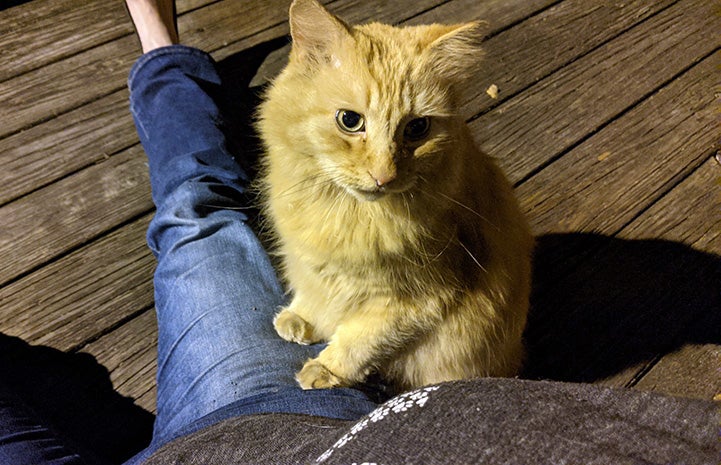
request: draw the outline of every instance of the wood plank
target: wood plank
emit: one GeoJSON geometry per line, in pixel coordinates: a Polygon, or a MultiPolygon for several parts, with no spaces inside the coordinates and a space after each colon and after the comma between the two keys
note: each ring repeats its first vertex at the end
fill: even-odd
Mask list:
{"type": "MultiPolygon", "coordinates": [[[[721,167],[715,159],[709,158],[702,166],[657,202],[632,223],[619,233],[618,237],[645,239],[658,238],[682,243],[699,250],[714,253],[717,257],[716,267],[703,271],[704,281],[709,281],[716,291],[721,278],[721,191],[721,167]]],[[[649,370],[640,380],[633,378],[630,384],[640,389],[647,389],[680,396],[710,399],[721,392],[721,298],[716,297],[715,308],[713,301],[709,302],[711,311],[700,316],[682,335],[683,346],[648,365],[633,367],[639,370],[649,370]]],[[[616,377],[608,381],[616,385],[628,379],[629,373],[624,377],[616,377]]]]}
{"type": "MultiPolygon", "coordinates": [[[[97,160],[101,154],[112,153],[135,142],[134,131],[127,110],[125,89],[90,104],[87,110],[80,108],[36,127],[0,142],[0,162],[10,167],[0,203],[6,202],[29,191],[35,181],[28,177],[29,172],[41,176],[38,184],[50,182],[97,160]],[[92,138],[86,138],[84,128],[89,132],[97,128],[101,129],[92,138]],[[78,153],[78,146],[86,144],[88,139],[91,144],[84,150],[78,153]],[[42,170],[38,170],[41,160],[46,162],[42,170]],[[97,146],[96,141],[108,145],[97,146]]],[[[504,90],[499,101],[504,100],[506,96],[576,57],[573,52],[581,54],[623,27],[627,27],[631,17],[639,21],[663,6],[665,2],[659,2],[638,12],[638,5],[634,3],[609,11],[599,7],[587,13],[587,5],[576,2],[565,2],[492,39],[487,44],[489,66],[481,78],[484,83],[478,89],[486,89],[485,83],[499,82],[504,90]],[[558,37],[560,41],[540,50],[522,45],[528,37],[545,38],[545,42],[558,37]],[[556,20],[563,18],[564,26],[553,26],[560,31],[568,31],[576,39],[572,41],[556,30],[549,32],[549,17],[556,20]],[[595,24],[596,28],[585,27],[587,23],[595,24]],[[570,41],[574,47],[566,46],[570,41]],[[588,48],[580,48],[581,43],[588,48]]],[[[549,0],[517,3],[463,0],[444,4],[411,19],[411,23],[445,22],[490,18],[490,33],[500,29],[547,6],[549,0]]],[[[266,78],[276,73],[285,62],[286,48],[272,54],[258,73],[266,78]]],[[[355,12],[346,4],[339,2],[342,12],[351,15],[353,21],[365,21],[371,18],[362,10],[355,12]]],[[[468,104],[469,112],[480,111],[492,103],[484,93],[478,100],[468,104]]],[[[287,27],[284,23],[269,37],[273,38],[287,33],[287,27]]],[[[230,54],[232,46],[215,53],[218,59],[230,54]]],[[[383,16],[378,20],[397,21],[395,13],[383,16]]]]}
{"type": "MultiPolygon", "coordinates": [[[[578,143],[612,119],[626,111],[688,67],[721,45],[721,35],[709,33],[721,29],[721,15],[714,14],[709,3],[703,0],[682,0],[543,80],[517,97],[503,104],[472,122],[471,127],[482,147],[499,160],[514,182],[521,180],[578,143]]],[[[605,153],[605,149],[592,156],[605,153]]]]}
{"type": "Polygon", "coordinates": [[[82,0],[37,0],[11,9],[0,11],[0,56],[4,65],[0,69],[0,82],[67,57],[100,44],[128,34],[133,30],[130,21],[118,21],[126,15],[122,2],[111,0],[96,0],[89,2],[82,0]]]}
{"type": "Polygon", "coordinates": [[[721,324],[712,324],[721,314],[721,295],[718,291],[718,284],[721,280],[721,263],[718,256],[697,251],[683,244],[661,240],[629,240],[589,233],[568,233],[539,236],[534,262],[534,290],[526,335],[528,358],[524,377],[540,378],[623,386],[633,385],[643,371],[662,355],[678,350],[687,344],[718,343],[719,336],[705,336],[698,332],[688,332],[691,325],[702,322],[708,327],[721,328],[721,324]],[[573,261],[576,250],[584,256],[583,260],[573,261]],[[572,264],[564,266],[564,257],[572,264]]]}
{"type": "MultiPolygon", "coordinates": [[[[485,54],[483,71],[474,84],[469,100],[462,106],[462,113],[469,116],[485,111],[551,74],[626,30],[642,22],[672,4],[673,0],[649,2],[644,0],[624,2],[589,2],[585,0],[567,0],[555,4],[510,29],[493,36],[484,43],[485,54]],[[485,92],[491,84],[497,85],[500,92],[498,99],[491,99],[485,92]]],[[[521,5],[501,1],[491,2],[478,2],[470,0],[447,3],[415,19],[419,22],[447,21],[461,21],[477,18],[489,22],[489,33],[493,34],[532,12],[529,1],[521,5]]],[[[536,2],[534,9],[540,10],[552,2],[536,2]]]]}
{"type": "MultiPolygon", "coordinates": [[[[0,131],[0,138],[29,127],[54,115],[69,111],[124,87],[129,69],[138,56],[137,41],[134,36],[127,35],[120,38],[46,65],[17,77],[0,82],[0,119],[4,123],[0,131]]],[[[287,17],[288,0],[276,0],[260,3],[261,7],[252,9],[245,3],[226,0],[191,12],[179,18],[179,28],[185,43],[210,51],[216,50],[233,40],[249,36],[280,22],[287,17]]],[[[116,20],[127,22],[125,15],[116,20]]]]}
{"type": "MultiPolygon", "coordinates": [[[[718,285],[721,280],[719,258],[676,242],[661,240],[629,240],[611,237],[615,232],[652,204],[682,176],[705,159],[716,141],[717,107],[708,89],[713,87],[721,51],[703,61],[520,186],[517,192],[539,238],[532,312],[527,333],[529,344],[529,365],[527,376],[620,385],[631,383],[640,369],[663,353],[679,348],[685,342],[683,331],[696,319],[702,319],[713,306],[721,307],[718,285]]],[[[709,216],[707,210],[684,209],[685,216],[692,218],[691,225],[703,223],[709,216]]],[[[651,230],[649,236],[633,235],[625,238],[654,237],[651,230]]]]}
{"type": "Polygon", "coordinates": [[[116,225],[150,211],[153,207],[150,194],[145,155],[139,145],[135,146],[102,163],[91,167],[2,207],[0,211],[0,224],[5,225],[0,232],[0,254],[3,258],[0,268],[0,283],[5,283],[51,260],[55,257],[96,237],[116,225]]]}
{"type": "MultiPolygon", "coordinates": [[[[620,118],[519,187],[518,192],[524,209],[529,212],[534,230],[538,233],[581,231],[614,234],[704,160],[717,142],[718,108],[714,95],[707,91],[717,83],[715,73],[721,63],[721,52],[717,52],[620,118]]],[[[552,141],[550,147],[536,146],[540,141],[533,139],[517,152],[536,158],[534,151],[549,153],[554,150],[552,141]]],[[[564,132],[566,127],[575,125],[570,114],[557,121],[553,133],[564,132]]],[[[574,93],[564,86],[560,92],[574,93]]],[[[605,91],[614,92],[615,88],[611,87],[605,91]]]]}
{"type": "Polygon", "coordinates": [[[110,42],[0,83],[0,119],[4,122],[0,131],[1,138],[59,114],[63,113],[123,88],[130,67],[137,56],[135,38],[130,35],[110,42]]]}
{"type": "Polygon", "coordinates": [[[686,244],[700,250],[713,253],[721,256],[721,194],[721,163],[710,157],[691,175],[653,205],[619,233],[618,237],[643,239],[648,238],[661,238],[686,244]]]}
{"type": "Polygon", "coordinates": [[[152,275],[156,262],[145,244],[144,237],[150,218],[146,216],[54,262],[31,274],[0,289],[0,333],[11,336],[17,336],[30,343],[43,345],[66,351],[81,345],[133,315],[151,306],[153,301],[152,275]]]}
{"type": "MultiPolygon", "coordinates": [[[[0,57],[4,65],[0,70],[0,82],[65,58],[104,43],[132,33],[134,29],[122,2],[115,0],[94,0],[90,2],[83,0],[36,0],[14,8],[0,11],[0,57]]],[[[213,0],[176,0],[177,8],[179,14],[204,6],[213,0]]]]}
{"type": "Polygon", "coordinates": [[[119,394],[135,399],[135,404],[154,414],[156,410],[155,400],[156,394],[155,374],[157,367],[157,325],[154,310],[149,310],[121,327],[82,348],[80,352],[90,354],[108,370],[113,387],[119,394]]]}
{"type": "Polygon", "coordinates": [[[643,390],[649,390],[675,396],[712,400],[721,393],[721,344],[687,344],[677,351],[667,355],[648,372],[634,387],[643,390]]]}
{"type": "Polygon", "coordinates": [[[8,202],[90,165],[99,162],[137,142],[137,137],[134,125],[128,109],[128,91],[124,89],[70,112],[63,114],[44,123],[0,140],[0,166],[3,166],[3,188],[0,194],[0,205],[8,202]]]}

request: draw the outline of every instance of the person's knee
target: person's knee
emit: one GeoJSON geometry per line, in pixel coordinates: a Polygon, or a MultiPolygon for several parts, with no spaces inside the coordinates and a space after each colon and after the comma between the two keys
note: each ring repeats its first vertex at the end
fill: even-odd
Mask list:
{"type": "Polygon", "coordinates": [[[192,179],[180,183],[169,193],[158,207],[155,215],[149,227],[147,237],[150,248],[157,255],[162,251],[179,244],[204,238],[230,225],[237,227],[246,223],[247,217],[241,208],[237,197],[242,195],[241,191],[233,187],[211,178],[206,177],[199,179],[192,179]]]}

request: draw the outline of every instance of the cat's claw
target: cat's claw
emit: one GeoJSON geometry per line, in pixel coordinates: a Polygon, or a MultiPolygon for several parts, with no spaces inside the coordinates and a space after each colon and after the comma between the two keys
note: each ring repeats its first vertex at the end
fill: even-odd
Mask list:
{"type": "Polygon", "coordinates": [[[274,327],[279,336],[287,341],[296,343],[306,345],[318,342],[314,337],[313,327],[301,317],[289,310],[285,309],[276,315],[273,321],[274,327]]]}
{"type": "Polygon", "coordinates": [[[306,362],[301,371],[296,374],[296,380],[303,389],[328,389],[348,385],[343,380],[332,373],[320,362],[315,359],[311,359],[306,362]]]}

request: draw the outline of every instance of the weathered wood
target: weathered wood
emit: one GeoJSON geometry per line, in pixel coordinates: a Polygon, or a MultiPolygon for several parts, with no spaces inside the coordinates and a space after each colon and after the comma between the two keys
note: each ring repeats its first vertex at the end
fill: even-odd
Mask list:
{"type": "Polygon", "coordinates": [[[108,96],[9,137],[0,140],[0,166],[3,166],[3,188],[0,192],[0,205],[10,201],[90,165],[99,162],[137,142],[136,132],[128,108],[128,92],[124,89],[108,96]]]}
{"type": "Polygon", "coordinates": [[[676,396],[696,398],[710,400],[721,393],[721,344],[689,344],[674,352],[665,356],[636,384],[635,388],[654,391],[676,396]]]}
{"type": "MultiPolygon", "coordinates": [[[[696,252],[680,243],[664,241],[626,241],[609,237],[652,204],[681,177],[703,161],[716,141],[717,107],[708,90],[713,86],[719,55],[718,51],[593,136],[518,188],[518,195],[537,233],[557,235],[541,237],[536,258],[537,273],[534,306],[528,332],[530,361],[529,376],[624,385],[631,383],[647,363],[684,342],[683,332],[696,318],[701,318],[718,303],[719,261],[714,256],[696,252]]],[[[709,210],[684,209],[684,218],[692,217],[691,226],[705,221],[709,210]]],[[[645,238],[636,231],[625,238],[645,238]]]]}
{"type": "MultiPolygon", "coordinates": [[[[330,9],[353,22],[372,20],[396,22],[464,21],[480,16],[491,22],[485,69],[477,81],[477,96],[465,106],[468,114],[486,113],[472,123],[475,132],[516,181],[530,177],[518,190],[538,232],[560,232],[540,237],[542,271],[530,327],[532,376],[606,383],[708,397],[718,369],[718,340],[688,328],[714,298],[713,274],[703,273],[717,265],[720,229],[717,166],[706,158],[719,129],[712,123],[717,54],[693,64],[719,47],[719,16],[707,12],[708,2],[689,0],[613,4],[572,0],[519,2],[454,0],[413,3],[333,1],[330,9]],[[501,88],[496,101],[482,93],[493,82],[501,88]]],[[[3,187],[0,203],[18,199],[0,208],[0,283],[10,283],[0,290],[0,332],[69,351],[92,339],[83,349],[109,368],[114,388],[151,412],[154,408],[155,330],[152,310],[120,324],[152,304],[151,273],[153,262],[142,237],[147,218],[117,227],[151,209],[144,156],[136,141],[126,102],[125,77],[138,48],[124,13],[101,34],[89,14],[108,19],[120,3],[100,0],[90,8],[62,9],[78,0],[36,0],[27,5],[58,43],[54,48],[38,26],[0,40],[31,51],[0,86],[1,134],[14,134],[0,140],[3,187]],[[53,27],[59,17],[82,27],[53,27]]],[[[219,60],[269,41],[286,35],[287,0],[249,4],[233,1],[186,0],[180,4],[180,29],[186,43],[207,48],[219,60]]],[[[21,20],[0,11],[0,28],[21,20]]]]}
{"type": "MultiPolygon", "coordinates": [[[[482,71],[475,81],[470,93],[471,99],[462,106],[462,113],[469,116],[485,111],[550,74],[631,27],[642,22],[673,2],[668,0],[649,3],[643,0],[620,3],[599,2],[595,4],[580,0],[569,0],[556,3],[512,28],[495,35],[499,31],[530,13],[531,1],[520,5],[513,5],[506,2],[477,2],[465,0],[447,3],[412,20],[412,23],[460,21],[479,19],[488,22],[489,33],[494,35],[484,43],[485,57],[482,71]],[[500,93],[497,99],[490,98],[485,91],[493,84],[498,86],[500,93]],[[520,14],[524,8],[526,14],[520,14]]],[[[553,2],[535,2],[534,9],[540,10],[553,2]]]]}
{"type": "Polygon", "coordinates": [[[0,232],[0,255],[4,258],[0,263],[0,283],[5,283],[96,237],[113,227],[152,209],[145,156],[140,146],[136,146],[104,162],[84,170],[0,208],[0,224],[5,225],[0,232]]]}
{"type": "Polygon", "coordinates": [[[132,29],[131,22],[118,20],[126,15],[122,2],[111,0],[96,0],[89,2],[82,0],[37,0],[9,10],[0,11],[0,55],[3,65],[0,69],[0,81],[2,81],[59,60],[100,44],[130,33],[132,29]]]}
{"type": "MultiPolygon", "coordinates": [[[[104,81],[121,90],[92,102],[97,96],[97,87],[88,85],[87,81],[70,85],[65,90],[56,88],[54,75],[67,69],[72,69],[72,65],[66,65],[50,72],[45,68],[38,71],[37,76],[28,78],[33,82],[20,89],[13,89],[17,100],[22,102],[20,110],[20,124],[32,125],[34,120],[43,118],[49,111],[56,112],[55,97],[60,98],[68,108],[82,105],[68,113],[61,113],[58,117],[14,135],[0,140],[0,162],[8,166],[6,187],[0,195],[0,204],[9,201],[37,187],[73,172],[131,145],[137,141],[127,107],[127,92],[124,88],[127,71],[138,52],[130,46],[131,39],[125,38],[119,48],[127,51],[122,65],[114,68],[117,72],[105,76],[104,81]],[[35,94],[28,101],[27,96],[43,86],[48,87],[48,93],[45,97],[35,94]],[[32,172],[39,178],[29,177],[32,172]],[[52,96],[53,101],[45,101],[52,96]],[[82,104],[87,99],[90,103],[82,104]]],[[[190,30],[182,34],[185,42],[194,45],[193,33],[200,37],[212,37],[206,45],[212,50],[222,46],[224,33],[237,30],[230,24],[225,24],[228,30],[218,31],[219,38],[200,31],[217,18],[212,14],[206,14],[201,11],[190,15],[187,28],[195,27],[198,31],[190,30]]],[[[103,63],[107,52],[104,48],[87,52],[78,63],[94,60],[103,63]]],[[[401,20],[416,10],[391,12],[387,16],[393,20],[401,20]]],[[[216,55],[228,56],[228,52],[221,48],[216,55]]],[[[18,112],[8,106],[7,114],[18,112]]],[[[72,80],[74,76],[63,76],[62,80],[72,80]]],[[[281,35],[286,31],[278,30],[276,34],[281,35]]],[[[427,6],[420,3],[417,8],[427,6]]]]}
{"type": "Polygon", "coordinates": [[[154,413],[156,408],[155,403],[156,388],[155,381],[157,350],[157,326],[154,310],[149,310],[121,327],[82,348],[80,352],[90,354],[109,371],[112,385],[119,394],[133,398],[138,406],[154,413]]]}
{"type": "MultiPolygon", "coordinates": [[[[471,126],[483,148],[499,160],[514,182],[519,181],[576,144],[614,118],[626,111],[687,68],[692,63],[701,59],[721,45],[721,35],[708,33],[721,28],[721,15],[714,14],[706,0],[682,0],[611,41],[568,65],[518,96],[472,122],[471,126]]],[[[654,122],[663,123],[663,118],[654,117],[654,122]]],[[[605,153],[603,148],[595,157],[605,153]]]]}
{"type": "MultiPolygon", "coordinates": [[[[711,157],[697,170],[619,233],[618,237],[644,239],[660,238],[686,244],[696,249],[718,254],[717,270],[710,269],[703,275],[717,273],[717,284],[721,278],[721,199],[721,165],[711,157]]],[[[685,345],[650,365],[650,370],[641,379],[632,378],[631,384],[640,389],[647,389],[676,395],[709,399],[721,392],[721,299],[717,299],[717,304],[684,331],[683,338],[685,345]]],[[[629,372],[608,381],[613,384],[628,383],[629,372]]],[[[686,268],[679,267],[679,273],[689,272],[686,268]]],[[[644,366],[637,366],[636,370],[649,369],[644,366]]],[[[699,276],[699,282],[707,277],[699,276]]]]}
{"type": "Polygon", "coordinates": [[[152,274],[155,266],[155,261],[146,245],[144,238],[150,217],[145,217],[125,226],[15,282],[0,289],[0,333],[20,337],[31,344],[40,344],[67,351],[97,337],[105,331],[142,310],[151,306],[153,302],[152,274]]]}
{"type": "Polygon", "coordinates": [[[0,119],[3,123],[0,133],[1,138],[37,123],[95,100],[123,87],[129,68],[137,56],[135,37],[126,36],[94,48],[0,83],[0,119]]]}
{"type": "Polygon", "coordinates": [[[710,157],[691,175],[653,205],[619,233],[618,237],[643,239],[652,238],[661,238],[686,244],[700,250],[721,255],[721,163],[710,157]]]}
{"type": "MultiPolygon", "coordinates": [[[[132,33],[134,29],[121,1],[113,0],[94,0],[90,2],[83,0],[35,0],[8,10],[0,10],[0,59],[4,65],[0,69],[0,81],[2,81],[73,55],[98,45],[132,33]]],[[[213,0],[177,0],[178,14],[204,6],[213,0]]]]}
{"type": "MultiPolygon", "coordinates": [[[[503,91],[498,101],[493,101],[484,94],[468,104],[466,112],[476,112],[501,101],[511,92],[528,85],[551,70],[559,68],[567,61],[586,51],[581,45],[591,48],[627,25],[631,19],[639,21],[663,6],[664,2],[657,2],[639,12],[636,4],[626,4],[624,8],[612,7],[595,8],[589,13],[586,3],[564,2],[510,30],[492,38],[487,44],[488,66],[479,78],[484,84],[477,87],[484,90],[486,82],[499,82],[503,91]],[[529,37],[545,37],[545,43],[558,37],[559,42],[540,49],[524,46],[529,37]],[[557,31],[566,32],[575,38],[572,42],[557,31]],[[595,24],[595,28],[585,27],[587,23],[595,24]],[[549,33],[548,27],[559,29],[549,33]],[[557,22],[548,22],[549,16],[557,22]]],[[[97,160],[99,156],[127,147],[136,140],[125,102],[126,94],[123,89],[119,94],[114,94],[45,123],[0,142],[0,160],[4,166],[10,166],[8,181],[0,199],[0,203],[8,201],[28,191],[33,185],[44,184],[97,160]],[[31,170],[36,170],[41,164],[44,168],[35,172],[44,177],[36,182],[27,176],[31,170]],[[92,138],[83,136],[96,128],[98,132],[92,138]],[[94,144],[99,141],[107,142],[111,146],[94,144]],[[79,153],[79,145],[88,145],[79,153]]],[[[499,2],[480,2],[464,0],[444,4],[411,19],[411,23],[448,22],[489,18],[489,32],[497,31],[547,6],[549,0],[517,3],[499,2]]],[[[347,13],[354,22],[372,19],[398,21],[398,15],[387,13],[377,18],[362,10],[356,13],[346,4],[339,2],[331,7],[340,6],[340,14],[347,13]]],[[[268,59],[258,74],[266,78],[275,74],[285,61],[285,48],[273,55],[275,61],[268,59]]],[[[271,38],[287,33],[287,28],[283,22],[271,38]]],[[[216,58],[230,55],[231,46],[216,52],[216,58]]]]}
{"type": "MultiPolygon", "coordinates": [[[[721,62],[721,52],[717,52],[598,133],[519,187],[518,192],[525,210],[529,212],[534,229],[539,233],[578,231],[589,231],[612,234],[617,232],[673,185],[678,179],[691,171],[705,159],[717,141],[718,107],[713,94],[707,91],[716,83],[715,71],[721,62]]],[[[566,124],[573,124],[571,120],[565,118],[555,131],[563,131],[566,124]]],[[[535,155],[524,149],[521,153],[527,153],[531,159],[535,155]]]]}
{"type": "MultiPolygon", "coordinates": [[[[49,118],[95,100],[125,86],[128,71],[139,54],[136,37],[128,35],[82,52],[0,83],[0,118],[3,122],[0,138],[49,118]]],[[[210,51],[219,49],[230,41],[249,36],[282,21],[286,16],[288,1],[282,0],[261,3],[262,8],[250,8],[246,3],[226,0],[179,17],[179,29],[185,43],[210,51]]],[[[120,16],[116,21],[129,22],[125,16],[120,16]]]]}

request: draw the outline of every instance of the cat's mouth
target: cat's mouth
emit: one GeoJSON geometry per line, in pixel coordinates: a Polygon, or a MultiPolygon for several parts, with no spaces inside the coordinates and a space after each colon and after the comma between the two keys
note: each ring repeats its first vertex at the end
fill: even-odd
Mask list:
{"type": "Polygon", "coordinates": [[[345,186],[346,191],[359,200],[364,201],[376,201],[397,194],[402,194],[412,188],[414,184],[413,182],[403,183],[394,183],[388,186],[374,187],[373,188],[354,186],[345,186]]]}
{"type": "Polygon", "coordinates": [[[380,188],[370,190],[361,188],[352,187],[348,187],[346,190],[352,195],[359,200],[364,201],[375,201],[380,199],[384,197],[388,194],[387,190],[380,188]]]}

